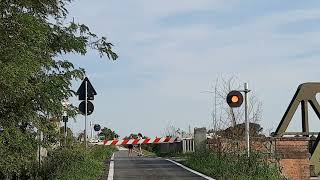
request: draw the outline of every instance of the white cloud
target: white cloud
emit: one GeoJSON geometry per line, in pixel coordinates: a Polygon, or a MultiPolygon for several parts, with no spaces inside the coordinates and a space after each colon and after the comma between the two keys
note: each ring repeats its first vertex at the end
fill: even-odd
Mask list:
{"type": "Polygon", "coordinates": [[[101,34],[107,33],[115,43],[120,53],[120,64],[130,64],[122,70],[117,68],[117,71],[108,72],[102,71],[93,72],[92,77],[105,80],[101,83],[102,88],[107,84],[117,84],[120,76],[125,73],[127,76],[120,78],[128,83],[142,83],[138,86],[124,88],[116,85],[112,90],[105,88],[103,94],[97,104],[97,119],[104,120],[113,127],[119,130],[123,135],[143,129],[144,134],[157,135],[164,129],[166,121],[173,121],[176,126],[186,129],[190,123],[193,127],[211,124],[210,111],[212,103],[210,97],[199,93],[208,89],[219,74],[235,74],[244,81],[249,81],[252,86],[262,98],[264,107],[264,119],[262,123],[267,129],[276,125],[279,121],[298,84],[305,81],[316,81],[319,64],[317,59],[319,52],[315,56],[299,58],[299,55],[317,51],[320,44],[320,32],[304,32],[300,34],[293,34],[277,31],[282,27],[292,23],[302,22],[308,20],[319,20],[320,12],[315,9],[302,9],[268,13],[263,16],[257,16],[251,20],[228,27],[217,28],[212,20],[201,24],[187,24],[172,26],[160,26],[156,23],[164,17],[169,18],[175,14],[194,11],[214,11],[232,7],[240,1],[214,1],[210,0],[160,1],[141,0],[121,2],[115,1],[101,1],[88,8],[88,1],[76,2],[72,13],[101,34]]]}

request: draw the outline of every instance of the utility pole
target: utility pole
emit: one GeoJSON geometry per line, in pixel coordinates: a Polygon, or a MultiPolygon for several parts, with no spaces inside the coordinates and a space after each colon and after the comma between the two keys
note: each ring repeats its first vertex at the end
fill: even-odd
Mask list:
{"type": "Polygon", "coordinates": [[[215,97],[214,104],[214,120],[213,125],[214,133],[214,137],[216,135],[217,127],[216,128],[217,124],[217,96],[216,98],[217,94],[217,81],[216,83],[215,88],[215,92],[214,99],[215,97]]]}
{"type": "Polygon", "coordinates": [[[244,100],[245,102],[245,133],[246,145],[247,153],[247,157],[250,157],[250,127],[249,123],[250,123],[248,119],[248,94],[250,91],[248,85],[248,83],[244,83],[244,91],[243,91],[245,94],[244,100]]]}
{"type": "Polygon", "coordinates": [[[214,91],[204,91],[201,93],[214,93],[214,104],[212,118],[213,122],[212,126],[213,124],[213,129],[212,127],[213,131],[215,137],[217,129],[217,89],[218,79],[217,77],[214,89],[214,91]]]}

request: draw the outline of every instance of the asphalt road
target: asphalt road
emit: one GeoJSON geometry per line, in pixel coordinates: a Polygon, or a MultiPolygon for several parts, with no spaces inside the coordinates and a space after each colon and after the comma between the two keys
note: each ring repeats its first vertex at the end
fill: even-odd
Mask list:
{"type": "Polygon", "coordinates": [[[114,158],[114,174],[113,179],[116,180],[154,180],[162,179],[165,180],[204,180],[205,178],[199,176],[179,166],[164,159],[159,158],[155,157],[138,157],[136,153],[132,157],[128,157],[128,151],[124,150],[119,150],[121,151],[116,152],[114,158]]]}

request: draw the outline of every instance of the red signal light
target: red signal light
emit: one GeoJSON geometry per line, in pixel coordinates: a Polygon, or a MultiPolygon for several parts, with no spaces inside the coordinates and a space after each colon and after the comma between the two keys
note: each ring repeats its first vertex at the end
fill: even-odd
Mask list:
{"type": "Polygon", "coordinates": [[[243,101],[243,94],[242,96],[241,92],[237,91],[232,91],[230,92],[229,92],[226,99],[229,106],[233,108],[236,107],[240,107],[242,105],[243,101]]]}
{"type": "Polygon", "coordinates": [[[232,95],[231,100],[233,103],[237,103],[239,101],[239,97],[237,96],[233,96],[232,95]]]}

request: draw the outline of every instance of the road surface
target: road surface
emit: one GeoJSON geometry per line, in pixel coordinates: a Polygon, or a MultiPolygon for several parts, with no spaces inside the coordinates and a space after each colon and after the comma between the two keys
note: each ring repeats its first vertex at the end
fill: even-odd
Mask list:
{"type": "MultiPolygon", "coordinates": [[[[203,180],[206,179],[189,171],[173,163],[161,158],[153,157],[139,157],[134,153],[132,157],[128,157],[128,151],[123,149],[122,149],[115,153],[114,158],[114,169],[112,173],[114,180],[135,180],[139,179],[144,180],[160,179],[167,180],[203,180]]],[[[110,175],[110,170],[109,173],[110,175]]]]}

